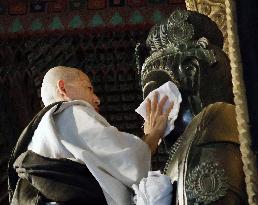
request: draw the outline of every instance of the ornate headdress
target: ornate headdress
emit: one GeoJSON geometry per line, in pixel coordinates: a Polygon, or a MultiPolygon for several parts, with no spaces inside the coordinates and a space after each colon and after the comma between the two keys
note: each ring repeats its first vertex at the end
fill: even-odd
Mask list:
{"type": "Polygon", "coordinates": [[[210,65],[214,64],[217,61],[216,56],[213,50],[209,48],[209,43],[222,48],[223,42],[223,36],[221,32],[217,27],[215,23],[210,20],[207,16],[192,11],[180,10],[175,10],[166,21],[158,25],[153,26],[146,41],[147,46],[151,48],[151,55],[147,58],[142,66],[140,71],[142,87],[145,87],[147,76],[154,71],[161,71],[166,72],[173,81],[179,86],[179,82],[174,69],[173,71],[173,65],[175,61],[180,62],[189,57],[193,57],[204,61],[210,65]]]}

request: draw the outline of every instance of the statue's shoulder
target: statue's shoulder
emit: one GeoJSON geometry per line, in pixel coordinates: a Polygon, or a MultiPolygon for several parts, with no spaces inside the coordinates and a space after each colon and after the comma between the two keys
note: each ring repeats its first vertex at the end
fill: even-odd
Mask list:
{"type": "Polygon", "coordinates": [[[236,116],[235,106],[231,104],[223,102],[219,102],[212,104],[203,109],[204,110],[195,117],[200,118],[200,123],[201,135],[198,140],[196,144],[204,144],[212,142],[230,142],[239,144],[237,125],[236,116]]]}

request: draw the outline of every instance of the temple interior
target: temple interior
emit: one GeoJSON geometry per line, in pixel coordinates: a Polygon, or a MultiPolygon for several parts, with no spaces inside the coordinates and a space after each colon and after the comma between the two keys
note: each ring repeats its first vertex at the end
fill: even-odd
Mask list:
{"type": "MultiPolygon", "coordinates": [[[[7,176],[7,165],[10,154],[21,132],[35,115],[43,106],[40,96],[40,89],[43,78],[49,68],[60,65],[79,68],[91,78],[95,92],[101,99],[100,113],[113,125],[122,131],[142,136],[143,119],[134,111],[143,100],[141,77],[137,69],[137,58],[135,48],[138,43],[145,44],[146,40],[153,25],[163,23],[175,9],[196,11],[209,17],[215,22],[222,33],[224,38],[223,50],[233,62],[230,57],[236,48],[240,54],[242,67],[239,72],[242,84],[239,92],[244,96],[244,103],[247,109],[244,114],[248,115],[243,126],[248,130],[250,139],[247,145],[254,157],[250,160],[256,163],[258,151],[258,140],[257,136],[258,118],[258,71],[257,67],[258,55],[257,37],[258,29],[258,3],[254,0],[246,1],[216,0],[212,1],[204,0],[53,0],[7,1],[1,0],[0,5],[0,151],[0,205],[8,205],[7,176]],[[228,12],[233,13],[237,20],[233,22],[236,29],[233,33],[228,33],[231,22],[227,19],[228,12]],[[234,33],[237,39],[237,47],[233,48],[231,40],[234,33]],[[227,8],[227,1],[233,2],[235,7],[233,11],[227,8]]],[[[152,161],[152,170],[163,169],[169,157],[169,150],[186,127],[178,124],[179,128],[170,136],[175,136],[161,144],[152,161]]],[[[235,96],[233,104],[239,103],[235,96]]],[[[237,91],[232,88],[235,95],[237,91]]]]}

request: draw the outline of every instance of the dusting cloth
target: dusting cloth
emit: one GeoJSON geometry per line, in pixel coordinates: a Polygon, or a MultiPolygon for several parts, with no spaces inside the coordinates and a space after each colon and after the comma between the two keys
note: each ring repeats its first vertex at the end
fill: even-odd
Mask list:
{"type": "Polygon", "coordinates": [[[147,97],[145,99],[135,111],[143,117],[145,121],[147,120],[146,111],[146,107],[147,99],[150,99],[152,102],[155,92],[157,91],[159,94],[158,99],[158,103],[166,94],[168,97],[168,99],[163,109],[163,112],[167,110],[169,106],[172,101],[174,102],[174,105],[172,110],[169,115],[167,125],[165,132],[164,137],[168,135],[174,128],[174,123],[178,116],[179,111],[180,107],[180,104],[182,101],[181,93],[179,91],[177,87],[173,82],[169,81],[168,82],[164,84],[158,88],[149,93],[147,97]]]}
{"type": "Polygon", "coordinates": [[[141,180],[139,185],[138,187],[135,183],[132,187],[133,188],[135,192],[134,203],[137,205],[170,205],[172,200],[172,186],[170,177],[167,176],[160,173],[160,171],[149,171],[148,173],[148,177],[141,180]]]}

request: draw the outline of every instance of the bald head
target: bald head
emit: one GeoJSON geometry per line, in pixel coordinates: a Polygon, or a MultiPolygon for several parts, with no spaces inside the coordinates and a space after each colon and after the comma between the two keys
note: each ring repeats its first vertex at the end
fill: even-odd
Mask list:
{"type": "Polygon", "coordinates": [[[59,91],[59,82],[62,81],[67,86],[83,80],[90,81],[86,74],[85,74],[81,71],[79,69],[61,66],[56,67],[52,68],[45,74],[43,81],[41,89],[41,97],[44,104],[46,106],[52,103],[57,101],[64,100],[61,95],[59,91]]]}
{"type": "Polygon", "coordinates": [[[50,69],[45,75],[43,81],[41,89],[41,97],[43,102],[45,106],[58,101],[62,101],[81,100],[85,101],[92,105],[94,109],[98,112],[99,110],[99,106],[100,102],[99,98],[95,95],[93,87],[90,80],[87,75],[78,69],[74,68],[66,67],[62,66],[58,66],[50,69]]]}

